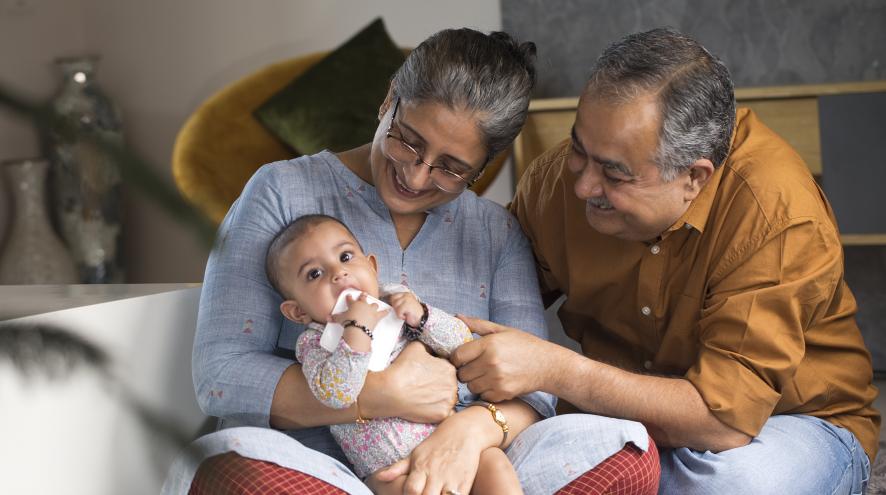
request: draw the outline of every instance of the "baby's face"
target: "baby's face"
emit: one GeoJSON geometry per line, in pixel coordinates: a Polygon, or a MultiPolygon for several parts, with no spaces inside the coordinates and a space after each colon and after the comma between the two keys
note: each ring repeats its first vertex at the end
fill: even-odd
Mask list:
{"type": "Polygon", "coordinates": [[[280,260],[280,281],[284,289],[311,320],[318,322],[326,322],[341,292],[346,289],[356,289],[378,298],[377,265],[374,257],[365,255],[348,231],[336,222],[326,221],[312,227],[302,236],[284,248],[280,260]]]}

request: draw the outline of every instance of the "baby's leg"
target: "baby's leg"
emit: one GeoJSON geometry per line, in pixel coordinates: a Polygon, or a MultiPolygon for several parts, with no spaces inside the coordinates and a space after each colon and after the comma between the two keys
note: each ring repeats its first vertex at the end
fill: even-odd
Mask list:
{"type": "Polygon", "coordinates": [[[407,475],[402,475],[389,482],[382,482],[376,479],[376,474],[374,473],[365,479],[366,484],[374,494],[381,495],[403,495],[403,488],[407,475]]]}
{"type": "Polygon", "coordinates": [[[509,459],[501,449],[496,447],[487,449],[481,453],[478,469],[471,492],[475,495],[502,494],[523,494],[518,477],[509,459]]]}

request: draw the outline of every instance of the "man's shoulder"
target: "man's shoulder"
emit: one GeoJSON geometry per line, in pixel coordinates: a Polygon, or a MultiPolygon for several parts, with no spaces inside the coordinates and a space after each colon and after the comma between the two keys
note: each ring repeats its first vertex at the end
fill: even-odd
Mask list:
{"type": "MultiPolygon", "coordinates": [[[[564,173],[569,152],[570,140],[566,139],[535,158],[520,177],[516,188],[515,203],[521,203],[523,207],[535,209],[543,207],[548,208],[553,206],[557,199],[564,196],[554,193],[560,188],[564,187],[564,173]]],[[[511,210],[515,210],[513,204],[511,210]]]]}
{"type": "Polygon", "coordinates": [[[788,221],[793,218],[827,216],[827,209],[823,200],[823,196],[807,166],[793,147],[749,112],[737,122],[736,138],[732,149],[724,165],[724,173],[719,192],[719,196],[729,196],[729,200],[722,203],[730,205],[730,209],[742,209],[744,214],[752,214],[755,209],[771,221],[788,221]]]}
{"type": "Polygon", "coordinates": [[[559,176],[563,168],[570,149],[570,139],[567,138],[535,158],[525,171],[523,175],[520,179],[521,184],[525,181],[537,183],[544,182],[550,178],[559,176]]]}

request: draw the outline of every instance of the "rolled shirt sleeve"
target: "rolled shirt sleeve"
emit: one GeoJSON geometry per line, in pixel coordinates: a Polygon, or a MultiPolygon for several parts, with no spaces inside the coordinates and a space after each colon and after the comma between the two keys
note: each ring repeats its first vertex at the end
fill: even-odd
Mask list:
{"type": "Polygon", "coordinates": [[[804,333],[811,323],[823,315],[842,273],[842,256],[836,233],[810,218],[792,221],[736,245],[713,275],[699,325],[700,350],[696,364],[684,375],[697,389],[712,413],[724,423],[750,436],[756,436],[774,411],[786,388],[793,386],[794,375],[806,352],[804,333]]]}

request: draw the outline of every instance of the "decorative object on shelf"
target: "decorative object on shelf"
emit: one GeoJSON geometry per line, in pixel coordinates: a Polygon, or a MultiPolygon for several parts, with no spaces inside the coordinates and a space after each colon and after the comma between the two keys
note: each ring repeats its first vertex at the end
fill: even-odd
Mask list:
{"type": "Polygon", "coordinates": [[[119,112],[113,103],[93,81],[97,57],[59,58],[56,63],[63,76],[62,88],[51,103],[52,109],[74,128],[74,132],[49,132],[48,149],[52,162],[52,175],[53,206],[57,227],[71,251],[78,268],[80,281],[84,283],[118,283],[124,280],[118,256],[121,239],[120,169],[111,156],[97,145],[95,137],[122,144],[122,126],[119,112]]]}
{"type": "Polygon", "coordinates": [[[46,183],[48,162],[42,159],[6,161],[0,166],[6,177],[10,196],[13,200],[13,214],[5,248],[0,257],[0,285],[51,284],[76,284],[79,278],[73,261],[69,253],[52,228],[46,204],[46,183]]]}

